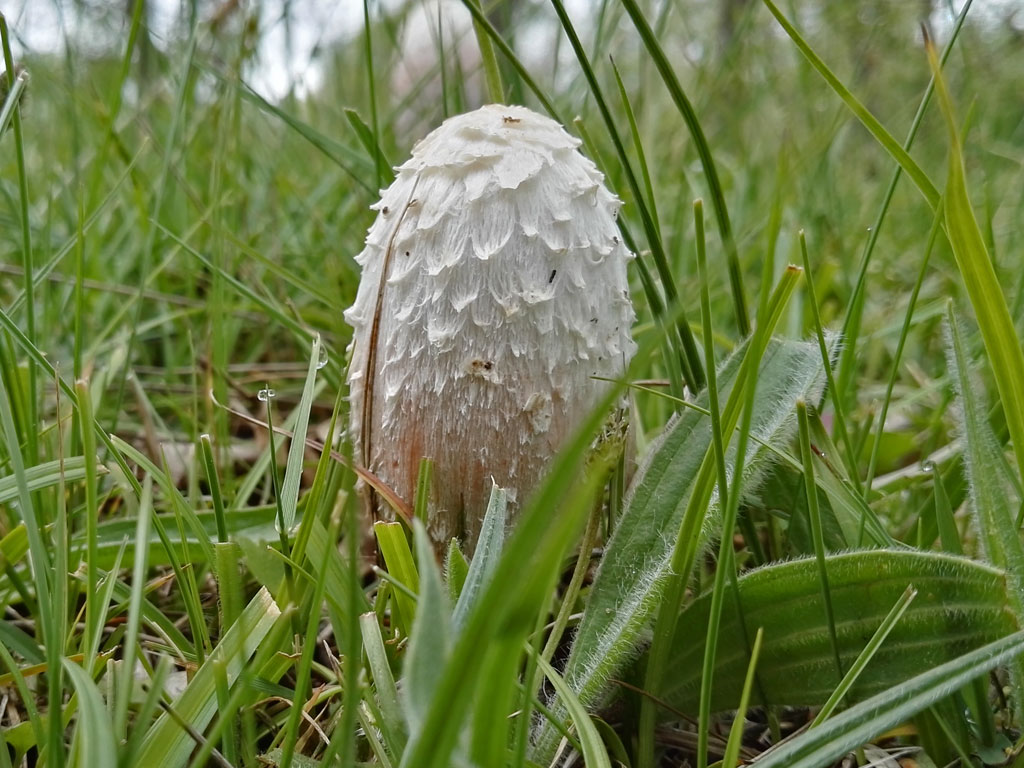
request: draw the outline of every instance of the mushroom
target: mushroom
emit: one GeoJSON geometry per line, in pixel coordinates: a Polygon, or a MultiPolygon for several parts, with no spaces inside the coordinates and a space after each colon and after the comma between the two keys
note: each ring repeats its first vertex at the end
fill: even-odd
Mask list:
{"type": "MultiPolygon", "coordinates": [[[[615,220],[620,201],[604,187],[602,174],[577,149],[581,142],[552,120],[521,106],[490,105],[449,119],[418,143],[376,205],[377,217],[356,260],[363,269],[356,299],[344,318],[354,328],[349,375],[352,432],[356,459],[403,499],[413,501],[421,458],[434,460],[426,526],[438,552],[455,536],[472,553],[493,482],[509,490],[511,517],[540,480],[552,458],[611,385],[599,379],[622,377],[635,348],[630,329],[635,317],[628,288],[627,265],[633,256],[620,240],[615,220]]],[[[375,519],[389,514],[385,503],[366,486],[366,503],[375,519]]]]}

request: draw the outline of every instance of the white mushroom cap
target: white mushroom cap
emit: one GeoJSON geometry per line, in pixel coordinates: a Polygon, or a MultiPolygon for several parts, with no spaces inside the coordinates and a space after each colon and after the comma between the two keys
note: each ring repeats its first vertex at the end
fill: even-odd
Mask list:
{"type": "Polygon", "coordinates": [[[429,456],[435,463],[428,527],[439,548],[455,535],[472,551],[493,479],[523,500],[538,482],[554,454],[605,393],[608,384],[592,377],[621,377],[636,348],[630,333],[634,317],[625,269],[632,255],[621,242],[615,220],[620,201],[604,187],[602,173],[576,150],[581,142],[552,120],[523,107],[490,105],[448,120],[418,143],[375,208],[379,214],[357,259],[363,270],[356,301],[344,314],[354,333],[350,375],[352,429],[358,459],[406,500],[412,502],[420,459],[429,456]]]}

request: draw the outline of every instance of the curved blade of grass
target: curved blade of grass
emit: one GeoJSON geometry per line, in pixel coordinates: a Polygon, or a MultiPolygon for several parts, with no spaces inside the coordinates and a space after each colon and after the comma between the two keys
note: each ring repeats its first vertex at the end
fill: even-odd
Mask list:
{"type": "MultiPolygon", "coordinates": [[[[113,436],[112,442],[117,451],[134,462],[154,479],[172,505],[176,516],[180,515],[187,521],[195,537],[194,541],[198,544],[206,563],[214,560],[213,546],[195,511],[182,495],[167,472],[161,470],[143,453],[119,437],[113,436]]],[[[162,541],[169,542],[163,529],[161,518],[157,516],[154,520],[162,541]]],[[[168,556],[174,556],[168,544],[168,556]]]]}
{"type": "Polygon", "coordinates": [[[910,584],[879,626],[863,650],[858,656],[828,699],[822,706],[809,727],[818,726],[831,716],[846,695],[856,683],[863,671],[919,592],[910,584]]]}
{"type": "Polygon", "coordinates": [[[96,685],[84,669],[71,661],[64,659],[63,669],[77,692],[79,717],[75,731],[78,748],[76,764],[90,768],[116,768],[118,764],[113,730],[108,711],[96,685]]]}
{"type": "MultiPolygon", "coordinates": [[[[22,349],[34,364],[42,368],[50,381],[54,381],[77,411],[79,407],[74,387],[61,377],[47,358],[26,335],[8,313],[0,309],[0,325],[12,338],[18,347],[22,349]]],[[[137,495],[141,495],[141,486],[123,457],[114,448],[111,437],[99,422],[94,420],[93,427],[100,441],[110,452],[124,474],[124,478],[137,495]]]]}
{"type": "MultiPolygon", "coordinates": [[[[54,460],[25,468],[24,477],[28,490],[33,492],[56,485],[61,481],[62,474],[65,483],[72,483],[84,479],[86,462],[84,456],[77,456],[59,460],[54,460]]],[[[13,476],[0,478],[0,505],[9,503],[17,498],[19,491],[17,478],[13,476]]],[[[97,474],[103,474],[107,471],[102,465],[96,465],[95,470],[97,474]]]]}
{"type": "MultiPolygon", "coordinates": [[[[635,174],[616,126],[616,120],[612,115],[583,46],[561,0],[551,0],[562,27],[570,42],[590,88],[625,175],[640,216],[668,305],[678,305],[679,294],[662,241],[635,174]]],[[[694,338],[683,311],[676,324],[682,346],[681,353],[686,362],[683,366],[687,385],[692,393],[704,389],[705,381],[703,368],[694,338]]]]}
{"type": "Polygon", "coordinates": [[[599,734],[589,714],[562,676],[542,658],[537,657],[536,662],[564,704],[577,732],[584,764],[588,768],[611,768],[610,759],[599,734]]]}
{"type": "MultiPolygon", "coordinates": [[[[375,197],[378,191],[365,180],[375,172],[374,164],[359,152],[330,138],[294,116],[263,98],[250,87],[238,80],[229,80],[228,83],[240,89],[243,97],[256,105],[261,109],[274,115],[337,165],[356,183],[375,197]]],[[[197,67],[203,71],[220,78],[220,73],[205,67],[197,67]]]]}
{"type": "Polygon", "coordinates": [[[655,34],[635,0],[622,0],[623,5],[630,16],[642,40],[688,129],[694,142],[707,181],[718,226],[726,253],[738,331],[742,337],[750,333],[750,323],[736,244],[721,184],[710,148],[694,108],[685,93],[655,34]]]}
{"type": "Polygon", "coordinates": [[[282,528],[284,533],[290,533],[295,524],[296,510],[305,454],[305,443],[316,380],[316,373],[320,366],[321,339],[317,333],[312,342],[310,358],[305,381],[297,410],[298,415],[295,422],[287,459],[285,473],[281,489],[281,507],[283,514],[282,528]]]}
{"type": "Polygon", "coordinates": [[[964,163],[952,101],[941,72],[933,44],[928,40],[926,45],[939,99],[940,109],[946,121],[950,144],[949,166],[944,203],[944,210],[947,235],[978,322],[1003,409],[1020,476],[1024,479],[1024,352],[997,275],[977,222],[968,196],[964,163]]]}
{"type": "Polygon", "coordinates": [[[950,661],[903,684],[895,686],[839,714],[819,727],[804,733],[758,761],[759,768],[816,768],[830,764],[847,752],[867,742],[878,734],[898,724],[954,692],[978,675],[1006,662],[1024,650],[1024,633],[1018,632],[950,661]]]}
{"type": "MultiPolygon", "coordinates": [[[[28,488],[23,457],[6,385],[0,376],[0,424],[9,464],[18,489],[18,509],[27,535],[31,569],[37,602],[40,608],[36,615],[39,627],[39,635],[45,650],[48,667],[55,672],[48,677],[47,695],[52,702],[60,699],[60,659],[64,640],[54,635],[58,620],[52,613],[51,590],[52,560],[43,536],[44,529],[28,488]]],[[[61,738],[61,728],[59,718],[48,718],[46,745],[51,755],[62,755],[61,738]]]]}
{"type": "Polygon", "coordinates": [[[16,77],[13,70],[11,68],[8,82],[9,86],[2,110],[0,110],[0,137],[4,134],[10,125],[23,93],[25,92],[28,76],[26,72],[17,73],[16,77]]]}
{"type": "MultiPolygon", "coordinates": [[[[849,691],[849,699],[863,700],[989,642],[1017,631],[1021,625],[1009,609],[1006,572],[985,564],[949,554],[908,550],[865,550],[829,555],[825,561],[835,613],[836,639],[844,668],[849,669],[911,582],[920,593],[849,691]]],[[[764,566],[738,578],[738,601],[732,585],[727,585],[719,641],[713,702],[715,712],[736,707],[750,653],[741,627],[765,627],[765,641],[758,670],[757,702],[801,706],[821,706],[836,688],[834,647],[824,615],[819,572],[814,557],[764,566]]],[[[670,706],[685,712],[695,712],[699,700],[700,667],[711,598],[706,592],[680,614],[673,646],[676,650],[667,669],[661,695],[670,706]]]]}
{"type": "MultiPolygon", "coordinates": [[[[870,229],[870,233],[859,264],[855,286],[844,316],[841,333],[845,343],[841,353],[838,377],[838,392],[844,397],[854,374],[854,360],[864,302],[863,295],[869,268],[876,245],[903,169],[898,163],[893,171],[878,211],[870,229]]],[[[903,147],[908,153],[911,149],[934,91],[934,76],[929,82],[909,128],[903,147]]],[[[973,0],[966,0],[957,18],[940,58],[940,65],[944,66],[960,34],[973,0]]],[[[870,481],[864,486],[870,489],[870,481]]]]}
{"type": "MultiPolygon", "coordinates": [[[[197,731],[202,732],[211,721],[217,710],[216,681],[212,660],[217,659],[225,668],[229,684],[233,683],[241,673],[247,661],[260,646],[282,613],[266,588],[261,588],[232,627],[226,633],[174,703],[175,712],[197,731]]],[[[184,731],[168,712],[164,712],[145,736],[136,759],[136,765],[159,765],[165,768],[176,768],[185,764],[195,745],[190,735],[184,731]]]]}
{"type": "Polygon", "coordinates": [[[885,150],[894,159],[913,182],[933,210],[937,209],[940,203],[940,196],[938,190],[927,175],[904,148],[838,78],[821,59],[771,0],[763,0],[764,3],[802,54],[885,150]]]}

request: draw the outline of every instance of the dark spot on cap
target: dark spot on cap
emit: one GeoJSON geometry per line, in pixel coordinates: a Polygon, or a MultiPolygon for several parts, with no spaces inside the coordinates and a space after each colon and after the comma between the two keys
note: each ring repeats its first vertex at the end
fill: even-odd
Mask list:
{"type": "Polygon", "coordinates": [[[556,269],[553,269],[550,274],[548,282],[549,284],[552,283],[556,275],[557,271],[556,269]]]}

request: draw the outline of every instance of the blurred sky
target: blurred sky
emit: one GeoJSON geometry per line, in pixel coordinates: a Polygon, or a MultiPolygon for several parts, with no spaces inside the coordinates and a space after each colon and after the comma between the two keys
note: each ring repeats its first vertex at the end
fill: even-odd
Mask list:
{"type": "MultiPolygon", "coordinates": [[[[255,90],[272,99],[282,97],[294,85],[298,96],[317,89],[323,79],[323,70],[316,54],[333,44],[357,34],[363,27],[363,0],[258,0],[262,8],[260,41],[257,66],[249,75],[249,83],[255,90]],[[291,19],[291,50],[289,54],[283,13],[287,6],[291,19]]],[[[0,0],[0,10],[6,16],[14,37],[16,57],[26,50],[39,53],[61,51],[65,38],[74,39],[78,50],[87,52],[91,48],[98,52],[121,44],[128,0],[0,0]]],[[[156,45],[182,30],[181,17],[190,4],[182,0],[148,0],[151,32],[156,45]]],[[[1024,0],[976,0],[969,16],[976,23],[997,20],[1002,24],[1010,8],[1022,7],[1013,21],[1024,28],[1024,0]]],[[[526,60],[542,60],[550,50],[550,34],[520,36],[520,55],[526,60]]],[[[573,18],[584,28],[596,0],[566,0],[565,4],[573,18]]],[[[931,24],[940,41],[950,25],[950,3],[939,2],[931,24]]],[[[396,12],[406,0],[370,0],[373,15],[396,12]]],[[[209,17],[232,1],[211,2],[198,2],[201,20],[209,17]]],[[[458,13],[468,15],[457,0],[440,0],[458,13]]],[[[719,0],[680,0],[681,4],[715,2],[719,0]]],[[[423,0],[409,0],[416,5],[423,0]]]]}
{"type": "MultiPolygon", "coordinates": [[[[359,33],[363,26],[363,0],[258,0],[262,9],[258,67],[250,75],[249,83],[256,91],[271,98],[283,97],[293,82],[299,95],[317,88],[324,75],[316,56],[317,52],[359,33]],[[287,55],[287,34],[283,16],[286,6],[291,16],[291,53],[287,55]]],[[[61,51],[65,38],[75,39],[78,50],[102,50],[118,43],[123,32],[129,0],[0,0],[0,10],[7,18],[14,37],[15,57],[27,50],[39,53],[61,51]]],[[[148,0],[150,30],[157,45],[170,35],[180,33],[182,16],[189,4],[180,0],[148,0]]],[[[400,10],[407,0],[370,0],[371,18],[400,10]]],[[[593,0],[566,0],[565,5],[576,19],[586,20],[593,0]]],[[[200,20],[208,18],[230,2],[223,0],[219,2],[199,2],[200,20]]],[[[443,4],[468,20],[470,16],[458,0],[442,0],[443,4]]],[[[539,41],[536,55],[542,58],[547,41],[539,41]]],[[[412,4],[421,4],[423,0],[411,0],[412,4]]],[[[531,51],[521,51],[528,59],[531,51]]]]}

